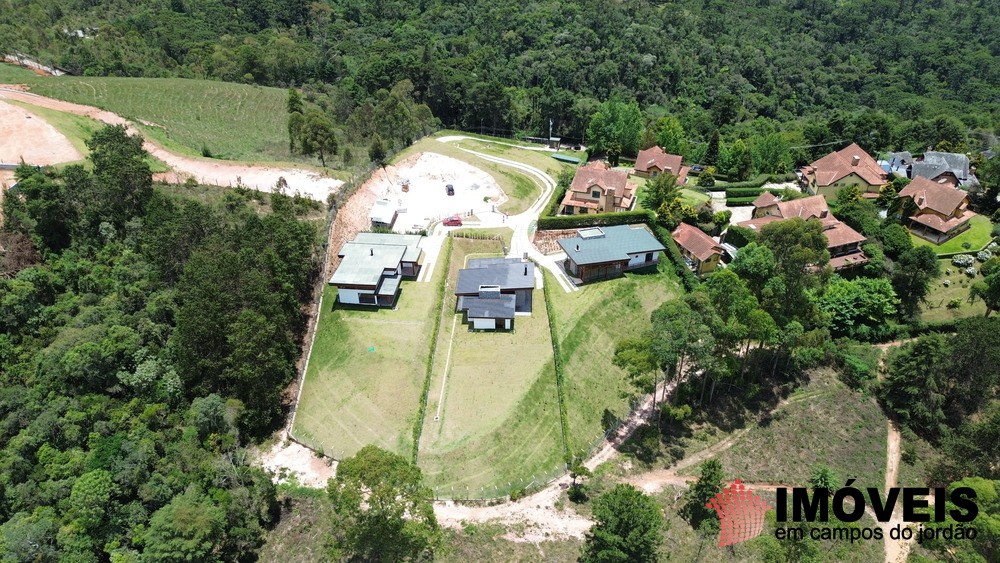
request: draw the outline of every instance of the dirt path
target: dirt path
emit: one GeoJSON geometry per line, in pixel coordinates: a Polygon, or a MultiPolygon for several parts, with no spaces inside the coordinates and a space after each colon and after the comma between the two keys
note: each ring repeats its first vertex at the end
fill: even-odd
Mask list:
{"type": "Polygon", "coordinates": [[[48,165],[81,160],[83,156],[66,137],[41,117],[24,108],[0,101],[0,163],[16,164],[23,160],[28,163],[40,165],[48,165]]]}
{"type": "MultiPolygon", "coordinates": [[[[289,194],[298,192],[310,198],[325,202],[329,194],[335,192],[344,182],[305,169],[285,168],[246,164],[185,156],[170,151],[147,138],[143,146],[152,156],[164,162],[173,170],[169,173],[157,175],[157,180],[173,183],[182,183],[190,177],[204,185],[231,186],[241,185],[260,191],[271,191],[281,177],[287,182],[289,194]]],[[[111,112],[88,106],[47,98],[9,86],[0,85],[0,99],[18,100],[30,104],[86,117],[112,125],[125,124],[133,134],[138,132],[134,125],[123,118],[111,112]]],[[[26,142],[46,147],[44,138],[27,138],[26,142]]]]}

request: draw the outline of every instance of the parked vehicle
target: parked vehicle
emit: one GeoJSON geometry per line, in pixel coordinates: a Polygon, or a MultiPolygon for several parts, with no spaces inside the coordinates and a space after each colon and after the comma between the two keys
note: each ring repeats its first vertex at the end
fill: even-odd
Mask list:
{"type": "Polygon", "coordinates": [[[462,218],[457,215],[453,215],[448,217],[443,221],[443,225],[448,226],[463,226],[462,218]]]}
{"type": "Polygon", "coordinates": [[[448,184],[447,186],[446,184],[446,192],[448,196],[454,196],[455,194],[454,186],[452,184],[448,184]]]}
{"type": "Polygon", "coordinates": [[[700,165],[694,165],[690,168],[692,172],[699,173],[703,171],[705,169],[700,165]]]}

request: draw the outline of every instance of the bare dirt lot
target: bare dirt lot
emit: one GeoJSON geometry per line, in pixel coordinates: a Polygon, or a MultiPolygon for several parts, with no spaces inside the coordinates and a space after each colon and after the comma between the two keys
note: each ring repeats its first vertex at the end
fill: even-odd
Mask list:
{"type": "Polygon", "coordinates": [[[484,171],[459,160],[436,153],[422,152],[411,156],[393,166],[387,166],[384,173],[374,175],[370,187],[377,199],[389,199],[400,211],[393,230],[403,232],[425,229],[432,222],[452,214],[471,214],[492,209],[502,201],[503,193],[493,177],[484,171]],[[454,195],[448,196],[445,187],[450,184],[454,189],[454,195]],[[403,191],[403,184],[408,182],[408,191],[403,191]]]}
{"type": "Polygon", "coordinates": [[[47,165],[80,160],[84,157],[71,143],[68,139],[46,121],[28,110],[0,101],[0,163],[17,163],[23,160],[28,163],[40,165],[47,165]]]}

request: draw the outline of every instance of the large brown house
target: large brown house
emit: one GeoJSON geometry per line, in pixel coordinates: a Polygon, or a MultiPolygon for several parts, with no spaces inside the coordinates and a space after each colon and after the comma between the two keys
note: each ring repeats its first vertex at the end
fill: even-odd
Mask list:
{"type": "Polygon", "coordinates": [[[877,197],[881,189],[888,181],[888,175],[871,156],[855,143],[852,144],[839,151],[832,152],[802,169],[807,190],[811,193],[832,197],[842,188],[850,185],[858,186],[866,197],[877,197]]]}
{"type": "Polygon", "coordinates": [[[763,226],[773,222],[797,217],[806,220],[817,220],[821,222],[828,242],[828,250],[831,257],[828,265],[836,271],[854,267],[869,262],[868,258],[861,249],[861,245],[868,239],[864,236],[840,221],[830,212],[824,196],[818,195],[787,201],[781,201],[771,193],[765,191],[753,203],[755,209],[751,220],[738,223],[739,226],[759,231],[763,226]]]}
{"type": "Polygon", "coordinates": [[[909,217],[911,233],[939,244],[952,238],[970,227],[970,221],[976,214],[968,209],[969,201],[966,193],[947,184],[935,182],[923,177],[915,177],[904,189],[899,192],[898,197],[904,200],[903,211],[912,210],[912,213],[909,217]]]}
{"type": "Polygon", "coordinates": [[[677,176],[677,185],[684,184],[689,168],[682,166],[682,156],[667,153],[657,145],[648,149],[639,152],[635,164],[634,174],[640,177],[651,178],[663,173],[677,176]]]}
{"type": "Polygon", "coordinates": [[[562,213],[566,215],[611,212],[630,211],[634,205],[635,185],[628,181],[628,172],[620,170],[612,170],[603,162],[595,161],[577,169],[575,176],[561,203],[562,213]]]}

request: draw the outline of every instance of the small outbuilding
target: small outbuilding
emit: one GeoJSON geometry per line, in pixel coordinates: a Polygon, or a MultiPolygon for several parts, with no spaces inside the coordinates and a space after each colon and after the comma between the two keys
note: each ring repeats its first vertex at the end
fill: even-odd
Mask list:
{"type": "Polygon", "coordinates": [[[391,229],[393,226],[397,217],[397,208],[387,199],[379,199],[373,206],[370,212],[370,222],[372,228],[380,228],[391,229]]]}

